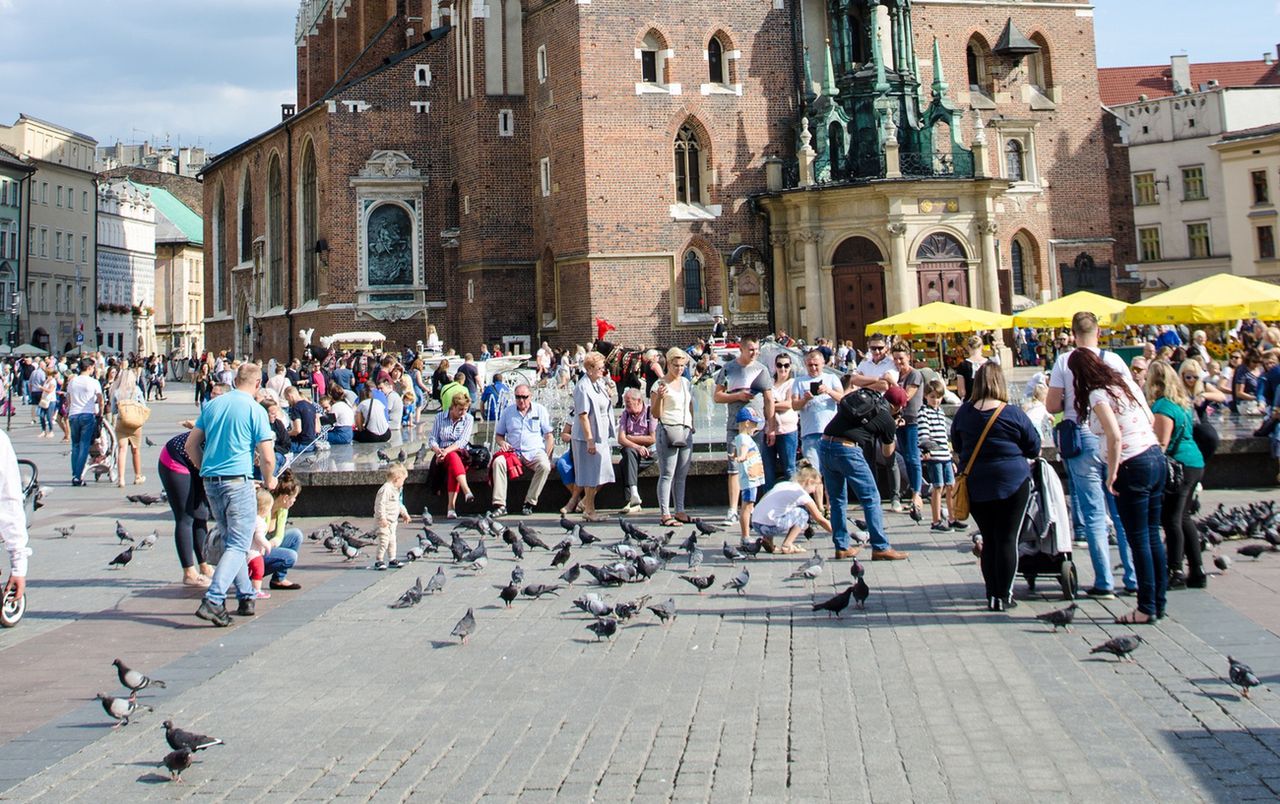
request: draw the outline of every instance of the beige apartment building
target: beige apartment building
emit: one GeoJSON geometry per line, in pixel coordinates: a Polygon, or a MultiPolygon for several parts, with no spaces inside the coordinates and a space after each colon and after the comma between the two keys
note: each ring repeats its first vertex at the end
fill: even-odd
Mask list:
{"type": "Polygon", "coordinates": [[[1280,281],[1280,263],[1277,259],[1276,239],[1280,231],[1280,214],[1277,206],[1280,201],[1280,123],[1251,129],[1229,132],[1211,147],[1221,161],[1228,238],[1230,245],[1230,271],[1238,275],[1280,281]]]}
{"type": "Polygon", "coordinates": [[[20,339],[59,353],[73,348],[82,334],[85,342],[93,346],[96,248],[95,227],[96,177],[93,171],[96,139],[60,126],[22,114],[12,126],[0,125],[0,143],[16,153],[29,158],[37,169],[29,184],[28,265],[20,308],[20,339]]]}

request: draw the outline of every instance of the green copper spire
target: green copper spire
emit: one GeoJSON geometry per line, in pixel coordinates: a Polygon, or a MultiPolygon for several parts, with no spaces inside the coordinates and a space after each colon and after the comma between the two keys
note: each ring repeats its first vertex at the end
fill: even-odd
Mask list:
{"type": "Polygon", "coordinates": [[[874,88],[875,92],[881,94],[888,92],[890,87],[887,81],[886,74],[878,29],[878,16],[873,6],[869,15],[870,27],[870,33],[872,49],[872,58],[876,68],[876,82],[874,88]]]}
{"type": "Polygon", "coordinates": [[[948,85],[945,79],[939,44],[938,40],[935,36],[933,43],[933,64],[934,72],[932,88],[935,97],[941,98],[946,96],[948,89],[948,85]]]}
{"type": "Polygon", "coordinates": [[[809,48],[804,48],[803,65],[804,93],[804,99],[806,104],[812,104],[816,98],[812,88],[813,84],[809,48]]]}
{"type": "Polygon", "coordinates": [[[826,40],[826,71],[823,88],[823,93],[829,98],[834,98],[840,93],[834,81],[834,68],[832,51],[830,39],[826,40]]]}

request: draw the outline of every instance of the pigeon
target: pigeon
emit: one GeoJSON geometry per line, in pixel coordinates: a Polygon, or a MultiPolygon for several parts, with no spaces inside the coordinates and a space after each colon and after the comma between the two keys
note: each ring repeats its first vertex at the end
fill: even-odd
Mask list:
{"type": "Polygon", "coordinates": [[[406,556],[407,561],[413,562],[422,558],[424,554],[424,549],[420,546],[415,546],[408,549],[406,556]]]}
{"type": "Polygon", "coordinates": [[[169,753],[163,758],[162,763],[165,768],[169,770],[170,774],[170,780],[179,783],[182,781],[181,774],[192,765],[192,753],[190,749],[184,748],[180,748],[169,753]]]}
{"type": "Polygon", "coordinates": [[[1220,571],[1225,573],[1229,568],[1231,564],[1231,560],[1229,557],[1222,555],[1214,555],[1214,564],[1220,571]]]}
{"type": "Polygon", "coordinates": [[[863,577],[860,575],[856,576],[854,585],[851,587],[853,596],[857,603],[859,609],[865,609],[865,602],[869,596],[870,590],[863,577]]]}
{"type": "Polygon", "coordinates": [[[558,551],[572,546],[572,540],[570,537],[566,537],[552,547],[551,550],[559,552],[558,551]]]}
{"type": "Polygon", "coordinates": [[[577,523],[570,521],[566,516],[562,514],[559,520],[559,526],[566,531],[572,533],[578,527],[577,523]]]}
{"type": "Polygon", "coordinates": [[[698,536],[697,532],[691,532],[689,536],[680,544],[680,549],[691,551],[697,547],[698,536]]]}
{"type": "Polygon", "coordinates": [[[764,546],[763,539],[758,539],[752,540],[742,540],[738,546],[740,551],[756,559],[764,546]]]}
{"type": "Polygon", "coordinates": [[[378,540],[375,534],[366,534],[362,536],[356,535],[350,535],[345,538],[346,543],[358,550],[376,544],[378,540]]]}
{"type": "Polygon", "coordinates": [[[522,560],[525,553],[525,549],[523,543],[518,539],[510,543],[510,546],[514,557],[518,560],[522,560]]]}
{"type": "Polygon", "coordinates": [[[131,546],[116,556],[109,562],[109,566],[118,566],[122,568],[128,565],[133,557],[134,547],[132,544],[131,546]]]}
{"type": "MultiPolygon", "coordinates": [[[[422,517],[424,526],[429,527],[433,524],[433,517],[428,508],[424,508],[422,513],[422,517]]],[[[424,443],[424,447],[426,446],[424,443]]]]}
{"type": "Polygon", "coordinates": [[[166,741],[171,748],[175,750],[185,749],[192,752],[203,750],[210,747],[224,744],[224,740],[188,731],[175,727],[172,720],[165,720],[162,725],[165,730],[166,741]]]}
{"type": "Polygon", "coordinates": [[[63,538],[67,538],[74,533],[76,526],[77,525],[73,524],[65,527],[55,527],[55,531],[63,538]]]}
{"type": "Polygon", "coordinates": [[[518,542],[520,538],[518,531],[509,526],[503,528],[501,538],[504,543],[508,545],[512,545],[518,542]]]}
{"type": "Polygon", "coordinates": [[[809,558],[804,561],[798,566],[797,571],[805,571],[812,567],[817,567],[820,569],[824,567],[825,561],[819,552],[815,550],[815,553],[809,558]]]}
{"type": "Polygon", "coordinates": [[[714,584],[715,580],[715,574],[705,576],[685,575],[678,576],[686,581],[698,589],[699,596],[708,588],[714,584]]]}
{"type": "Polygon", "coordinates": [[[137,703],[133,697],[125,698],[117,698],[100,693],[96,696],[100,701],[105,712],[118,721],[114,728],[129,724],[130,719],[140,707],[151,712],[151,707],[137,703]]]}
{"type": "Polygon", "coordinates": [[[455,532],[452,535],[452,540],[449,547],[454,563],[462,562],[471,551],[471,546],[455,532]]]}
{"type": "Polygon", "coordinates": [[[633,547],[624,543],[620,543],[611,546],[607,549],[625,560],[631,560],[636,558],[641,554],[633,547]]]}
{"type": "Polygon", "coordinates": [[[146,493],[144,494],[127,495],[126,498],[128,501],[142,504],[147,507],[163,502],[167,501],[166,496],[146,493]]]}
{"type": "Polygon", "coordinates": [[[518,586],[522,584],[525,577],[525,573],[521,566],[517,565],[512,568],[510,575],[510,583],[518,586]]]}
{"type": "Polygon", "coordinates": [[[525,595],[536,599],[545,594],[556,594],[560,585],[530,584],[523,588],[522,593],[525,595]]]}
{"type": "Polygon", "coordinates": [[[643,576],[647,579],[652,578],[662,566],[662,562],[659,559],[646,555],[640,557],[635,561],[635,566],[639,574],[643,576]]]}
{"type": "Polygon", "coordinates": [[[483,517],[460,517],[455,522],[453,531],[464,530],[472,530],[482,534],[488,531],[488,527],[483,517]]]}
{"type": "Polygon", "coordinates": [[[322,545],[331,552],[338,550],[344,543],[339,536],[331,535],[324,538],[322,545]]]}
{"type": "Polygon", "coordinates": [[[648,607],[648,609],[655,614],[664,625],[676,618],[676,604],[673,598],[669,598],[664,603],[648,607]]]}
{"type": "Polygon", "coordinates": [[[397,602],[389,606],[392,608],[406,608],[411,607],[421,602],[425,590],[422,583],[421,577],[418,577],[414,585],[404,592],[397,602]]]}
{"type": "Polygon", "coordinates": [[[116,520],[116,535],[119,543],[132,542],[132,538],[119,520],[116,520]]]}
{"type": "Polygon", "coordinates": [[[593,631],[596,635],[598,641],[612,637],[617,632],[618,626],[618,620],[610,618],[598,618],[596,621],[587,625],[587,629],[593,631]]]}
{"type": "Polygon", "coordinates": [[[1242,697],[1250,698],[1250,688],[1260,686],[1261,682],[1248,665],[1228,656],[1229,666],[1229,677],[1232,684],[1241,688],[1242,697]]]}
{"type": "Polygon", "coordinates": [[[121,684],[135,693],[152,685],[161,688],[165,688],[165,683],[157,679],[153,679],[139,672],[128,667],[120,659],[115,659],[112,664],[116,669],[121,684]]]}
{"type": "Polygon", "coordinates": [[[580,564],[575,563],[559,576],[561,580],[564,580],[567,585],[571,586],[579,579],[581,568],[580,564]]]}
{"type": "Polygon", "coordinates": [[[722,588],[732,588],[736,590],[739,595],[744,595],[746,587],[750,580],[750,574],[748,569],[744,568],[740,573],[729,581],[722,585],[722,588]]]}
{"type": "Polygon", "coordinates": [[[852,561],[850,568],[850,575],[856,579],[863,578],[865,574],[865,566],[855,558],[852,561]]]}
{"type": "Polygon", "coordinates": [[[429,580],[424,590],[424,594],[432,594],[443,591],[447,578],[445,573],[443,567],[438,567],[436,572],[429,580]]]}
{"type": "Polygon", "coordinates": [[[1263,553],[1268,551],[1268,547],[1257,543],[1243,546],[1238,549],[1237,553],[1247,556],[1255,560],[1259,558],[1263,553]]]}
{"type": "Polygon", "coordinates": [[[158,445],[148,436],[144,436],[144,441],[147,447],[154,447],[158,445]]]}
{"type": "Polygon", "coordinates": [[[424,549],[428,549],[428,552],[437,552],[441,549],[448,548],[449,544],[440,537],[429,527],[424,527],[423,533],[419,537],[419,543],[423,545],[424,549]],[[431,549],[426,548],[426,544],[431,544],[431,549]]]}
{"type": "Polygon", "coordinates": [[[452,630],[451,635],[459,637],[462,644],[466,644],[469,636],[474,633],[477,626],[472,608],[468,608],[465,615],[461,618],[452,630]]]}
{"type": "Polygon", "coordinates": [[[1110,653],[1122,659],[1133,661],[1131,654],[1135,651],[1144,640],[1141,636],[1135,634],[1118,636],[1096,646],[1091,649],[1090,654],[1103,653],[1110,653]]]}
{"type": "Polygon", "coordinates": [[[734,564],[738,560],[744,559],[747,557],[742,552],[725,541],[723,544],[722,551],[723,555],[729,560],[730,564],[734,564]]]}
{"type": "Polygon", "coordinates": [[[710,535],[719,532],[720,528],[714,526],[707,523],[702,518],[693,518],[692,523],[698,532],[704,535],[710,535]]]}
{"type": "Polygon", "coordinates": [[[849,586],[845,590],[822,602],[813,604],[812,611],[826,610],[830,616],[834,615],[839,618],[841,614],[850,604],[854,590],[854,586],[849,586]]]}
{"type": "Polygon", "coordinates": [[[1066,608],[1036,615],[1036,619],[1053,625],[1053,630],[1056,632],[1060,626],[1069,631],[1079,604],[1073,603],[1066,608]]]}
{"type": "Polygon", "coordinates": [[[392,462],[392,458],[382,449],[378,449],[376,452],[376,456],[380,461],[384,463],[388,463],[392,462]]]}
{"type": "Polygon", "coordinates": [[[406,461],[407,455],[404,449],[400,449],[395,460],[403,465],[406,461]]]}
{"type": "Polygon", "coordinates": [[[506,608],[510,608],[513,601],[519,596],[519,589],[517,584],[513,578],[512,582],[505,586],[500,590],[499,597],[503,601],[506,608]]]}
{"type": "Polygon", "coordinates": [[[687,569],[691,571],[697,569],[703,562],[705,556],[703,551],[695,545],[687,554],[687,569]]]}
{"type": "Polygon", "coordinates": [[[600,537],[596,536],[580,525],[575,525],[577,536],[582,546],[587,546],[593,543],[600,541],[600,537]]]}
{"type": "Polygon", "coordinates": [[[801,567],[796,570],[787,576],[787,580],[801,579],[811,581],[817,578],[821,573],[823,568],[821,564],[812,564],[812,565],[801,567]]]}
{"type": "Polygon", "coordinates": [[[602,617],[612,611],[612,607],[606,603],[596,593],[590,593],[573,601],[573,605],[584,612],[591,614],[597,617],[602,617]]]}
{"type": "Polygon", "coordinates": [[[154,530],[145,536],[137,546],[138,549],[149,549],[155,546],[158,539],[158,531],[154,530]]]}
{"type": "Polygon", "coordinates": [[[522,540],[529,548],[538,548],[550,551],[550,547],[533,530],[528,528],[522,524],[519,528],[522,540]]]}
{"type": "Polygon", "coordinates": [[[570,557],[570,547],[566,545],[556,553],[551,562],[551,566],[554,567],[566,565],[570,557]]]}
{"type": "Polygon", "coordinates": [[[463,557],[463,561],[473,563],[477,562],[483,559],[487,560],[487,550],[484,539],[482,536],[476,547],[472,549],[463,557]]]}
{"type": "Polygon", "coordinates": [[[914,504],[912,504],[908,512],[911,519],[918,524],[922,522],[922,513],[920,507],[914,504]]]}
{"type": "Polygon", "coordinates": [[[360,550],[348,543],[344,542],[342,545],[341,549],[346,561],[354,561],[360,554],[360,550]]]}

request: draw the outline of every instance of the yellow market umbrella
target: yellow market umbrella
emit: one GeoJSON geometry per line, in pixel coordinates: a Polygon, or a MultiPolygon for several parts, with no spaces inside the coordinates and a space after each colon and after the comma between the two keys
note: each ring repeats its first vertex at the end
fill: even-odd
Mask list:
{"type": "Polygon", "coordinates": [[[1016,326],[1041,328],[1062,327],[1070,326],[1074,315],[1081,311],[1093,312],[1101,321],[1106,322],[1113,315],[1124,311],[1129,305],[1118,300],[1085,291],[1078,291],[1050,302],[1016,313],[1013,317],[1016,326]]]}
{"type": "Polygon", "coordinates": [[[878,334],[893,335],[913,335],[970,332],[999,329],[1011,327],[1013,319],[1009,316],[943,302],[933,302],[868,325],[865,330],[866,335],[878,334]]]}
{"type": "Polygon", "coordinates": [[[1220,273],[1170,290],[1129,306],[1116,318],[1116,322],[1126,325],[1191,324],[1219,323],[1234,320],[1255,317],[1268,320],[1280,319],[1280,286],[1227,273],[1220,273]]]}

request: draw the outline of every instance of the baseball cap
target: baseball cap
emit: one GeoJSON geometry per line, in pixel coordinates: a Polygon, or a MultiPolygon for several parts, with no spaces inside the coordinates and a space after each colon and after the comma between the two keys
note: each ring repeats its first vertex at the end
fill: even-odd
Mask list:
{"type": "Polygon", "coordinates": [[[888,388],[884,394],[884,398],[893,406],[899,408],[906,407],[908,400],[907,394],[904,389],[897,385],[893,385],[888,388]]]}
{"type": "Polygon", "coordinates": [[[763,418],[753,409],[749,407],[743,407],[738,411],[735,422],[740,423],[750,421],[759,424],[763,422],[763,418]]]}

